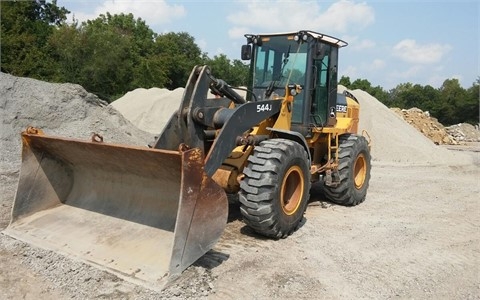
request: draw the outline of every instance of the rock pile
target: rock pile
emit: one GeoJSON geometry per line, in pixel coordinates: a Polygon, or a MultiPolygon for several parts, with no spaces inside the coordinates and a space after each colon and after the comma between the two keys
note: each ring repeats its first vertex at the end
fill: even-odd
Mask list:
{"type": "Polygon", "coordinates": [[[424,135],[431,140],[437,145],[445,144],[449,145],[453,145],[458,144],[456,140],[451,136],[449,134],[444,126],[435,118],[430,115],[428,111],[425,112],[415,107],[408,109],[392,108],[392,110],[404,119],[408,123],[420,131],[424,135]]]}
{"type": "Polygon", "coordinates": [[[431,116],[428,111],[423,111],[420,109],[415,107],[409,109],[391,108],[391,110],[403,118],[408,123],[418,130],[437,145],[458,145],[463,144],[466,142],[480,142],[480,133],[479,128],[467,123],[462,123],[448,127],[446,127],[440,123],[437,119],[431,116]]]}
{"type": "Polygon", "coordinates": [[[458,143],[465,142],[480,142],[480,133],[479,126],[474,126],[470,124],[466,123],[461,123],[459,124],[453,125],[446,128],[447,133],[455,139],[458,143]]]}

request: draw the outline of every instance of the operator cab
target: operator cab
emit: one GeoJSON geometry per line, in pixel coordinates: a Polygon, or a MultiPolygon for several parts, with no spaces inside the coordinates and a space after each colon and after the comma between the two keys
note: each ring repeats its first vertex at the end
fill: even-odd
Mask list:
{"type": "Polygon", "coordinates": [[[259,101],[285,96],[285,87],[289,84],[297,84],[302,86],[302,92],[294,97],[292,116],[292,127],[306,135],[311,127],[333,126],[335,122],[335,110],[337,98],[337,75],[338,49],[347,45],[344,41],[330,36],[311,31],[299,31],[299,32],[259,35],[246,34],[247,44],[242,46],[242,60],[251,60],[250,67],[249,87],[252,92],[247,94],[247,101],[259,101]]]}

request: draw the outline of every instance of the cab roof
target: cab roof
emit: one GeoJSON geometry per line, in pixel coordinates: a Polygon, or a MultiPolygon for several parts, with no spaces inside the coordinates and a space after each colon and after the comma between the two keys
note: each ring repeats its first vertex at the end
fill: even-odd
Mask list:
{"type": "Polygon", "coordinates": [[[344,47],[348,45],[348,43],[342,40],[329,35],[308,30],[299,30],[301,31],[287,32],[277,33],[255,34],[246,34],[245,37],[260,36],[258,37],[275,36],[286,36],[291,35],[306,34],[311,36],[315,39],[321,40],[325,42],[336,46],[340,48],[340,47],[344,47]]]}

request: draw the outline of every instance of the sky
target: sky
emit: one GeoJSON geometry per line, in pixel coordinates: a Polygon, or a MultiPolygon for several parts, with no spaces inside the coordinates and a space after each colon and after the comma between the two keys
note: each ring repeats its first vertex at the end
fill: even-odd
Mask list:
{"type": "Polygon", "coordinates": [[[357,79],[366,79],[374,86],[380,86],[388,91],[400,84],[407,82],[439,88],[446,79],[456,78],[464,88],[469,88],[480,76],[479,52],[480,48],[480,1],[444,0],[391,1],[387,0],[366,1],[344,0],[337,1],[265,0],[222,0],[200,1],[190,0],[178,1],[156,0],[58,0],[56,4],[70,10],[69,21],[75,19],[82,21],[95,18],[99,15],[108,12],[112,14],[131,13],[137,18],[143,19],[152,30],[159,34],[171,32],[186,32],[194,38],[197,45],[212,58],[216,55],[225,54],[230,60],[239,59],[241,46],[246,41],[244,34],[283,32],[310,30],[334,36],[349,42],[348,46],[339,50],[339,76],[348,76],[352,82],[357,79]]]}

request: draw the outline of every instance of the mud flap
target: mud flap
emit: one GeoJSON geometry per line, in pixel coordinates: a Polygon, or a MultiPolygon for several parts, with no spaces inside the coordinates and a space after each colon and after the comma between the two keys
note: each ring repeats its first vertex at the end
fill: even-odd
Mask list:
{"type": "Polygon", "coordinates": [[[23,132],[22,137],[23,145],[22,162],[18,187],[12,211],[11,223],[4,232],[13,237],[43,248],[61,253],[69,257],[76,258],[130,281],[155,289],[161,289],[180,273],[213,247],[222,234],[226,225],[228,213],[228,205],[225,191],[203,172],[203,154],[198,148],[181,152],[135,147],[46,136],[36,133],[23,132]]]}

